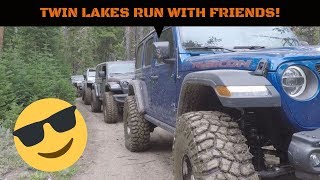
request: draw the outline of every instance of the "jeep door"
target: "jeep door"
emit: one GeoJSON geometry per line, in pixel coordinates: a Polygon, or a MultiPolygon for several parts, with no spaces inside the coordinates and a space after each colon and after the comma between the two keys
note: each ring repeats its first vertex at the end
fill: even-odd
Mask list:
{"type": "MultiPolygon", "coordinates": [[[[144,77],[144,82],[146,83],[148,95],[150,103],[152,103],[153,99],[152,98],[152,94],[154,90],[155,86],[152,84],[154,83],[152,79],[151,78],[154,65],[153,52],[153,43],[155,39],[154,38],[154,34],[155,33],[151,34],[145,39],[143,55],[142,68],[142,73],[145,78],[144,77]]],[[[150,114],[154,115],[152,109],[153,104],[146,109],[147,114],[152,115],[150,114]]]]}
{"type": "MultiPolygon", "coordinates": [[[[153,59],[154,66],[152,66],[152,70],[150,78],[151,82],[151,111],[150,115],[172,126],[176,125],[175,124],[175,120],[177,107],[177,100],[176,77],[175,75],[176,71],[176,64],[167,64],[162,61],[153,59]]],[[[168,41],[170,46],[169,58],[176,58],[175,42],[174,38],[173,29],[171,28],[165,28],[162,33],[160,37],[155,40],[160,41],[168,41]]]]}

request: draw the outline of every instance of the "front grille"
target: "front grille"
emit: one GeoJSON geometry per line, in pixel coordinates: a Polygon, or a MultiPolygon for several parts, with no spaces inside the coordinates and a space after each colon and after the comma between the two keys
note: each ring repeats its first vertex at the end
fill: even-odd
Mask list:
{"type": "Polygon", "coordinates": [[[315,66],[318,73],[320,73],[320,64],[316,64],[316,66],[315,66]]]}

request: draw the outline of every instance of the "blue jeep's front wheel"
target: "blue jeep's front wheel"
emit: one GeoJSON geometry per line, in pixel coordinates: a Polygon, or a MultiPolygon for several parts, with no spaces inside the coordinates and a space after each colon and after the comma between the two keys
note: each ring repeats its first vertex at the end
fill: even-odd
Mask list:
{"type": "Polygon", "coordinates": [[[173,148],[174,168],[174,176],[176,180],[196,180],[231,179],[243,179],[254,180],[259,179],[258,175],[254,169],[251,161],[252,157],[246,144],[246,140],[239,129],[237,123],[233,121],[231,117],[227,114],[215,111],[199,111],[197,112],[189,112],[180,116],[177,122],[173,148]]]}
{"type": "Polygon", "coordinates": [[[151,123],[145,120],[142,114],[138,112],[136,101],[134,97],[135,96],[128,96],[126,99],[124,104],[123,115],[124,132],[125,138],[125,144],[126,148],[132,152],[144,151],[145,150],[149,147],[150,137],[151,127],[151,123]]]}

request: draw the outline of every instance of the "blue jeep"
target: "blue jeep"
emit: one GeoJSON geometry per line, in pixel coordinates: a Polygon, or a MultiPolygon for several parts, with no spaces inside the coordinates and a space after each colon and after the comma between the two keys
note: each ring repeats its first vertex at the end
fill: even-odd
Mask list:
{"type": "Polygon", "coordinates": [[[165,27],[159,39],[155,32],[151,32],[138,44],[136,52],[136,69],[135,78],[129,86],[129,95],[125,100],[123,117],[124,122],[125,146],[131,151],[142,151],[147,149],[149,145],[150,134],[156,126],[167,130],[175,135],[173,147],[174,171],[174,176],[176,180],[203,179],[255,179],[292,174],[303,179],[320,179],[320,128],[320,105],[319,85],[320,71],[320,47],[304,46],[305,44],[298,40],[290,28],[282,27],[165,27]],[[265,154],[275,155],[280,159],[278,164],[272,166],[266,165],[265,154]]]}

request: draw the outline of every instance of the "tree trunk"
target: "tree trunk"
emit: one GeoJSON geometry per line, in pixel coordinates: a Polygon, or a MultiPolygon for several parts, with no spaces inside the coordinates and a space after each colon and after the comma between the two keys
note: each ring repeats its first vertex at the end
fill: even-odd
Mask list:
{"type": "Polygon", "coordinates": [[[4,38],[4,28],[2,25],[0,28],[0,52],[1,50],[2,52],[3,46],[4,40],[3,42],[4,38]]]}
{"type": "Polygon", "coordinates": [[[125,49],[126,47],[125,52],[126,53],[125,56],[126,60],[132,59],[131,58],[130,54],[131,44],[131,38],[130,27],[126,26],[125,29],[125,40],[126,44],[125,49]]]}
{"type": "Polygon", "coordinates": [[[138,35],[139,39],[138,37],[138,43],[141,39],[142,41],[142,39],[144,35],[143,31],[144,29],[144,27],[137,27],[139,28],[138,35]]]}

